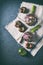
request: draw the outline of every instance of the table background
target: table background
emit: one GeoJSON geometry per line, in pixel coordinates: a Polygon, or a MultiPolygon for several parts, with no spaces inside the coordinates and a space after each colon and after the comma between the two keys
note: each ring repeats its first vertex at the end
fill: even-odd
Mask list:
{"type": "MultiPolygon", "coordinates": [[[[43,65],[43,46],[38,53],[37,53],[35,57],[32,57],[28,52],[28,56],[26,57],[22,57],[18,54],[18,50],[21,46],[17,44],[17,43],[10,34],[6,31],[4,27],[6,27],[4,26],[10,23],[10,22],[16,18],[18,11],[19,8],[22,1],[22,0],[0,0],[0,65],[18,65],[16,64],[21,65],[43,65]]],[[[43,2],[40,0],[23,0],[24,1],[31,2],[43,5],[43,2]]]]}

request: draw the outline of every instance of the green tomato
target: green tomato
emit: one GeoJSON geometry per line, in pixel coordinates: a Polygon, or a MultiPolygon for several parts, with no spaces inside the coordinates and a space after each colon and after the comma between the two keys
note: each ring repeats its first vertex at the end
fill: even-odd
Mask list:
{"type": "Polygon", "coordinates": [[[18,51],[21,56],[26,56],[27,55],[27,51],[25,49],[21,48],[18,50],[18,51]]]}

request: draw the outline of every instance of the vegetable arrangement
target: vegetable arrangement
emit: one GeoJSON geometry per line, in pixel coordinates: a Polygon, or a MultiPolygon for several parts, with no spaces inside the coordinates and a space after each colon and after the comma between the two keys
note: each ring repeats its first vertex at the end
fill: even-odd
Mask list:
{"type": "Polygon", "coordinates": [[[43,42],[42,40],[43,32],[43,21],[42,17],[43,19],[42,12],[43,14],[42,10],[43,12],[43,6],[41,5],[33,4],[35,3],[22,2],[21,6],[20,6],[18,14],[14,21],[9,24],[5,26],[5,28],[13,37],[18,43],[19,44],[24,48],[20,48],[18,51],[18,53],[22,56],[26,56],[27,55],[27,51],[30,52],[31,55],[34,56],[35,56],[38,51],[43,45],[43,43],[40,42],[43,42]]]}
{"type": "MultiPolygon", "coordinates": [[[[36,25],[36,23],[38,23],[38,18],[37,15],[35,13],[36,12],[36,6],[35,5],[32,5],[32,7],[30,11],[28,8],[25,7],[20,7],[20,9],[19,9],[19,13],[26,14],[25,18],[24,19],[25,19],[24,23],[21,21],[20,20],[16,21],[15,26],[16,28],[18,28],[19,32],[21,32],[24,33],[20,41],[20,44],[23,45],[23,43],[26,49],[29,49],[31,50],[34,49],[36,45],[32,43],[35,41],[33,40],[35,34],[34,33],[36,33],[36,31],[41,28],[41,25],[40,24],[36,25]],[[28,26],[31,26],[31,29],[29,31],[25,32],[28,28],[27,26],[24,25],[27,24],[28,26]],[[35,26],[32,28],[32,26],[35,26]],[[24,24],[24,23],[26,23],[24,24]],[[35,25],[36,25],[36,26],[35,25]]],[[[27,51],[24,48],[21,48],[18,51],[21,56],[26,56],[27,55],[27,51]]]]}

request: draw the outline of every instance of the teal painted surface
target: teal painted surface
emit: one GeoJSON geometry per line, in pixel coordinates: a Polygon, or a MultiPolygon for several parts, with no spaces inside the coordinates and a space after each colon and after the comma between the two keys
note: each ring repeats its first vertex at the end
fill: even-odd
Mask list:
{"type": "MultiPolygon", "coordinates": [[[[34,57],[32,57],[28,52],[28,56],[26,57],[22,57],[18,54],[18,50],[21,46],[17,44],[17,43],[9,33],[5,30],[4,26],[6,25],[16,18],[18,12],[18,8],[19,8],[22,1],[23,0],[0,0],[0,63],[1,61],[0,65],[18,65],[16,64],[21,65],[43,65],[43,47],[41,48],[38,54],[34,57]]],[[[43,5],[43,2],[40,0],[25,0],[23,1],[31,2],[43,5]]]]}

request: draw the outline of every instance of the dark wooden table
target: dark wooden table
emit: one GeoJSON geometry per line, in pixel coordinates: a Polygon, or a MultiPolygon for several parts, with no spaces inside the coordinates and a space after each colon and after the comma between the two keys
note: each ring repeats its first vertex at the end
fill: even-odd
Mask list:
{"type": "MultiPolygon", "coordinates": [[[[1,61],[0,65],[43,65],[43,46],[38,53],[37,53],[35,57],[32,57],[28,52],[28,56],[26,57],[22,57],[18,54],[18,50],[21,46],[17,44],[17,43],[10,34],[6,31],[4,27],[6,27],[4,26],[10,23],[10,22],[16,18],[18,11],[19,8],[22,1],[23,0],[0,0],[0,63],[1,61]]],[[[24,1],[31,2],[43,5],[43,2],[40,0],[26,0],[24,1]]]]}

